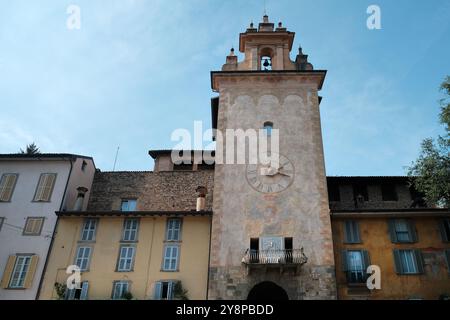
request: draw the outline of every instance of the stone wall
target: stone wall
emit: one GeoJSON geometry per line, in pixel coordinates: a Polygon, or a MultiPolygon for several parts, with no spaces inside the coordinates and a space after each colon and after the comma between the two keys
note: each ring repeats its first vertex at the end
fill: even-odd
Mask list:
{"type": "Polygon", "coordinates": [[[337,184],[339,187],[340,201],[330,201],[330,209],[335,210],[373,209],[401,209],[410,208],[413,201],[407,179],[396,179],[399,181],[394,181],[389,177],[372,179],[371,177],[367,177],[365,184],[367,187],[368,201],[356,203],[354,199],[352,180],[356,182],[360,183],[361,179],[360,177],[345,177],[345,181],[340,181],[340,179],[336,177],[328,177],[328,183],[337,184]],[[396,201],[383,201],[382,196],[381,183],[387,183],[394,185],[398,200],[396,201]]]}
{"type": "Polygon", "coordinates": [[[105,211],[120,210],[121,202],[122,199],[137,199],[137,210],[146,211],[188,211],[196,209],[196,204],[197,194],[195,190],[199,186],[206,186],[208,190],[206,201],[206,210],[212,210],[213,180],[214,170],[206,170],[204,171],[181,171],[159,172],[96,172],[91,195],[88,206],[88,211],[105,211]]]}
{"type": "Polygon", "coordinates": [[[241,79],[234,79],[221,87],[218,120],[218,129],[223,130],[227,128],[261,128],[265,121],[273,122],[274,128],[280,130],[280,153],[288,158],[295,166],[295,176],[289,188],[279,193],[267,194],[255,191],[245,180],[246,165],[216,165],[211,247],[209,299],[245,299],[255,283],[272,280],[283,288],[292,299],[336,299],[334,271],[334,259],[324,163],[317,90],[317,85],[310,83],[307,77],[294,79],[267,77],[255,77],[248,79],[241,79]],[[246,271],[241,261],[245,251],[249,246],[250,239],[274,235],[284,237],[292,237],[294,249],[304,248],[308,261],[301,269],[297,275],[286,273],[280,276],[270,272],[246,275],[246,271]]]}

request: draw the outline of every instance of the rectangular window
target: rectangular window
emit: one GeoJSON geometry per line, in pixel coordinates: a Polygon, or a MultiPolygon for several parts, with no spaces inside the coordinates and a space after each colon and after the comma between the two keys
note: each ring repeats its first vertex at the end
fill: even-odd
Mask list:
{"type": "Polygon", "coordinates": [[[132,271],[133,265],[134,260],[135,248],[134,246],[121,246],[119,252],[119,257],[118,262],[117,271],[122,272],[132,271]]]}
{"type": "Polygon", "coordinates": [[[17,256],[16,260],[11,279],[9,285],[10,288],[24,288],[24,286],[26,275],[30,267],[32,256],[17,256]]]}
{"type": "Polygon", "coordinates": [[[366,282],[367,277],[366,268],[370,265],[370,261],[368,253],[366,250],[344,250],[342,257],[343,261],[343,268],[346,273],[347,278],[347,282],[350,284],[362,283],[366,282]]]}
{"type": "Polygon", "coordinates": [[[137,237],[139,224],[139,220],[135,218],[124,219],[123,235],[122,238],[123,241],[137,241],[137,237]]]}
{"type": "Polygon", "coordinates": [[[339,185],[337,184],[329,184],[328,187],[328,193],[329,201],[332,201],[336,202],[340,201],[340,192],[339,185]]]}
{"type": "Polygon", "coordinates": [[[77,251],[77,253],[75,263],[80,269],[82,271],[87,271],[89,268],[90,259],[91,251],[92,250],[91,247],[79,247],[77,251]]]}
{"type": "Polygon", "coordinates": [[[176,282],[174,281],[160,281],[155,283],[155,297],[153,297],[157,300],[171,300],[173,299],[173,295],[176,282]]]}
{"type": "Polygon", "coordinates": [[[357,201],[361,200],[364,201],[369,201],[367,186],[368,185],[362,184],[354,184],[353,186],[353,190],[354,200],[357,201]]]}
{"type": "Polygon", "coordinates": [[[88,291],[89,285],[88,281],[83,281],[85,282],[81,282],[81,284],[80,288],[71,289],[67,289],[65,296],[66,301],[67,300],[87,300],[88,298],[88,291]]]}
{"type": "Polygon", "coordinates": [[[166,232],[166,241],[180,241],[181,239],[181,224],[182,220],[178,218],[170,218],[172,219],[167,219],[166,232]]]}
{"type": "Polygon", "coordinates": [[[0,217],[0,231],[1,231],[5,218],[4,217],[0,217]]]}
{"type": "Polygon", "coordinates": [[[39,180],[36,190],[34,198],[34,201],[48,202],[52,199],[51,198],[52,193],[56,179],[56,173],[43,173],[42,175],[41,173],[39,180]]]}
{"type": "Polygon", "coordinates": [[[18,174],[10,173],[6,173],[8,174],[3,174],[0,181],[0,202],[8,202],[11,200],[18,176],[18,174]]]}
{"type": "Polygon", "coordinates": [[[419,274],[423,273],[423,267],[422,256],[420,250],[409,249],[407,250],[402,249],[398,250],[394,250],[395,269],[398,274],[419,274]]]}
{"type": "Polygon", "coordinates": [[[121,211],[129,212],[132,211],[136,211],[137,200],[135,199],[123,199],[121,203],[121,211]]]}
{"type": "Polygon", "coordinates": [[[450,219],[448,218],[447,218],[439,221],[439,226],[441,234],[442,241],[445,242],[450,242],[450,219]]]}
{"type": "Polygon", "coordinates": [[[163,271],[177,271],[178,269],[179,255],[179,246],[177,245],[166,245],[164,249],[163,267],[163,271]]]}
{"type": "Polygon", "coordinates": [[[398,201],[398,197],[395,184],[383,184],[381,185],[382,199],[384,201],[398,201]]]}
{"type": "Polygon", "coordinates": [[[85,219],[83,226],[81,237],[81,241],[94,241],[95,239],[96,229],[97,223],[97,219],[85,219]]]}
{"type": "Polygon", "coordinates": [[[390,219],[389,222],[389,230],[392,243],[409,243],[417,241],[417,236],[414,224],[412,220],[406,219],[390,219]]]}
{"type": "Polygon", "coordinates": [[[344,235],[345,243],[361,243],[360,236],[359,228],[359,224],[358,221],[352,220],[346,220],[348,221],[344,221],[344,235]]]}
{"type": "Polygon", "coordinates": [[[112,300],[119,300],[124,298],[124,294],[130,291],[130,282],[128,281],[116,281],[113,284],[112,300]]]}
{"type": "Polygon", "coordinates": [[[30,236],[39,236],[41,233],[44,222],[44,217],[28,217],[26,221],[25,226],[23,230],[23,235],[30,236]]]}

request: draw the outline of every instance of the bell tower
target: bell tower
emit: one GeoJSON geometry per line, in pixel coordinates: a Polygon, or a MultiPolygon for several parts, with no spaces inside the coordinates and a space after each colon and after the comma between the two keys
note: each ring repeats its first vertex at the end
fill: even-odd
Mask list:
{"type": "MultiPolygon", "coordinates": [[[[220,94],[218,99],[213,99],[213,122],[218,130],[224,133],[226,129],[264,129],[269,136],[273,130],[277,130],[279,138],[279,165],[275,168],[257,164],[238,164],[216,163],[215,170],[208,295],[209,299],[232,299],[263,298],[276,293],[280,298],[299,299],[336,299],[335,273],[330,219],[321,129],[318,92],[321,88],[326,74],[326,70],[314,70],[301,48],[294,62],[290,59],[295,33],[289,31],[279,22],[276,28],[265,14],[257,29],[252,23],[239,38],[239,51],[245,55],[243,61],[239,61],[232,48],[221,71],[211,71],[212,89],[220,94]]],[[[227,136],[222,141],[227,144],[227,136]]]]}

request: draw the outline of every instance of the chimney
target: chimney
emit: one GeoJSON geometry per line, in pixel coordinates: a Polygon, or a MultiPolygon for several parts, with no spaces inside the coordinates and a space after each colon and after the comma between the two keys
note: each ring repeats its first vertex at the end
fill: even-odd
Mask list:
{"type": "Polygon", "coordinates": [[[83,207],[84,200],[85,194],[88,190],[87,188],[83,187],[78,187],[77,189],[78,193],[76,201],[74,206],[73,211],[82,211],[83,207]]]}
{"type": "Polygon", "coordinates": [[[205,210],[206,200],[205,198],[207,193],[207,188],[203,186],[200,186],[196,188],[196,192],[198,193],[197,200],[196,211],[203,211],[205,210]]]}

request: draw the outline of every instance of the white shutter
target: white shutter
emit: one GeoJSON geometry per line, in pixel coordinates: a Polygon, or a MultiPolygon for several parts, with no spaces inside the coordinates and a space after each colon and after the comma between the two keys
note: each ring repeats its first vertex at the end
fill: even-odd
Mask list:
{"type": "Polygon", "coordinates": [[[10,201],[12,194],[17,178],[17,174],[4,174],[1,179],[0,184],[0,201],[10,201]]]}

